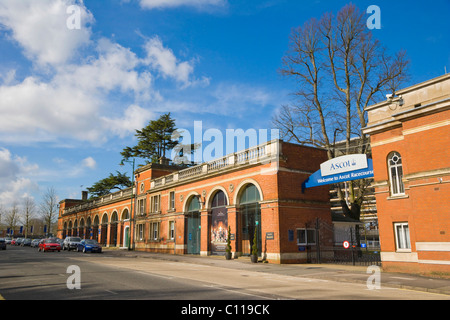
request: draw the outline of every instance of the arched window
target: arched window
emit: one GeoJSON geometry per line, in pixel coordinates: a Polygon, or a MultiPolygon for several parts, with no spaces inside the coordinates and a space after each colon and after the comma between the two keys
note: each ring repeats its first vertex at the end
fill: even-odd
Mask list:
{"type": "Polygon", "coordinates": [[[193,197],[192,197],[189,203],[188,210],[186,211],[191,212],[196,212],[200,210],[200,205],[199,198],[195,196],[193,197]]]}
{"type": "Polygon", "coordinates": [[[201,234],[201,218],[200,213],[201,207],[198,196],[193,196],[190,200],[187,209],[186,217],[187,221],[186,225],[187,225],[186,233],[187,239],[187,254],[200,254],[201,234]]]}
{"type": "Polygon", "coordinates": [[[252,184],[248,184],[242,192],[239,199],[239,219],[240,229],[241,248],[243,255],[250,255],[253,243],[255,231],[256,231],[258,255],[261,255],[262,246],[261,235],[261,207],[259,201],[261,200],[259,191],[256,186],[252,184]]]}
{"type": "Polygon", "coordinates": [[[387,160],[388,170],[389,171],[390,189],[391,195],[400,195],[404,194],[404,185],[402,180],[403,176],[402,162],[401,155],[397,152],[391,152],[388,156],[387,160]]]}
{"type": "Polygon", "coordinates": [[[128,220],[129,218],[129,213],[128,209],[124,209],[124,211],[122,213],[122,220],[128,220]]]}
{"type": "Polygon", "coordinates": [[[93,239],[98,241],[99,231],[99,218],[97,214],[94,219],[93,226],[93,239]]]}
{"type": "Polygon", "coordinates": [[[117,244],[118,237],[117,239],[118,218],[118,214],[117,211],[114,211],[111,217],[110,230],[110,237],[109,242],[110,240],[110,246],[117,246],[118,242],[117,244]]]}

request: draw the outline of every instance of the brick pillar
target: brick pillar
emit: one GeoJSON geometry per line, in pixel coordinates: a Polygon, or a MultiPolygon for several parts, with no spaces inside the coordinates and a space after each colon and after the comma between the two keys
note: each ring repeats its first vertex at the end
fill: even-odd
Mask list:
{"type": "Polygon", "coordinates": [[[280,263],[279,258],[281,253],[280,242],[278,208],[278,202],[270,202],[272,203],[261,204],[261,227],[262,257],[265,259],[275,263],[280,263]]]}
{"type": "Polygon", "coordinates": [[[237,258],[239,256],[238,239],[238,233],[237,213],[236,206],[229,206],[227,207],[228,219],[228,226],[230,226],[231,230],[231,234],[234,235],[234,239],[231,240],[232,254],[233,258],[237,258]]]}
{"type": "Polygon", "coordinates": [[[201,236],[200,251],[200,255],[206,256],[210,255],[210,225],[209,227],[210,219],[210,213],[207,209],[203,209],[200,211],[201,219],[201,236]]]}

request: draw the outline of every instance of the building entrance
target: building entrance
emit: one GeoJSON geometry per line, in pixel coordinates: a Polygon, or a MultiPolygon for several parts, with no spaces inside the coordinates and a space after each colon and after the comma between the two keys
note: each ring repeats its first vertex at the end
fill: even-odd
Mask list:
{"type": "Polygon", "coordinates": [[[200,206],[199,201],[197,197],[193,197],[190,202],[188,207],[188,211],[186,216],[187,222],[186,234],[187,254],[200,254],[201,232],[200,206]]]}
{"type": "Polygon", "coordinates": [[[227,200],[224,191],[218,191],[214,196],[211,205],[211,255],[225,255],[228,236],[228,227],[227,200]]]}
{"type": "Polygon", "coordinates": [[[258,189],[253,184],[249,184],[242,193],[240,199],[239,215],[240,235],[239,234],[240,242],[240,249],[243,255],[251,255],[252,248],[254,240],[255,232],[256,230],[256,241],[258,253],[258,256],[261,256],[262,249],[261,232],[261,207],[259,203],[260,197],[258,189]]]}

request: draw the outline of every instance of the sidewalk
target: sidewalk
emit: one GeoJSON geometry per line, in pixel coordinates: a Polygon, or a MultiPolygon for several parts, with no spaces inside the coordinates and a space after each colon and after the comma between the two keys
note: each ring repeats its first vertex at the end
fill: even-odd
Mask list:
{"type": "MultiPolygon", "coordinates": [[[[227,260],[222,256],[177,255],[158,253],[154,253],[135,251],[129,251],[125,249],[114,249],[104,248],[104,255],[133,258],[142,258],[164,260],[168,261],[208,265],[219,267],[253,271],[300,277],[321,279],[340,282],[349,282],[366,284],[368,279],[373,273],[368,271],[368,267],[364,266],[339,265],[331,264],[278,264],[260,263],[255,264],[251,262],[249,257],[240,257],[237,259],[227,260]]],[[[398,288],[417,291],[422,291],[439,294],[450,295],[450,279],[446,279],[427,277],[418,275],[399,273],[390,273],[381,271],[381,287],[385,287],[398,288]]]]}

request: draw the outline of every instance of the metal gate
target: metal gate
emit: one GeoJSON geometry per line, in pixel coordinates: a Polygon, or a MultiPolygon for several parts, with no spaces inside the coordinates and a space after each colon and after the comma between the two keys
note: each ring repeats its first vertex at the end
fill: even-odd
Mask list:
{"type": "MultiPolygon", "coordinates": [[[[380,252],[378,241],[368,241],[367,232],[362,225],[356,224],[343,227],[332,224],[316,219],[305,226],[307,230],[312,231],[305,249],[307,252],[307,262],[318,264],[322,263],[339,264],[356,265],[365,266],[374,265],[381,266],[380,252]]],[[[375,233],[371,232],[372,236],[375,233]]]]}

